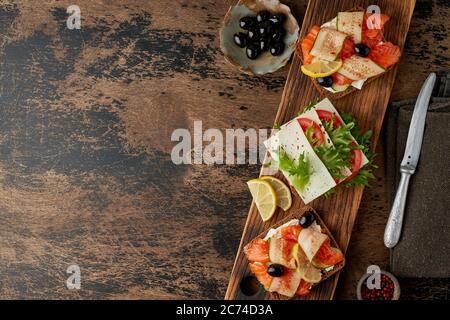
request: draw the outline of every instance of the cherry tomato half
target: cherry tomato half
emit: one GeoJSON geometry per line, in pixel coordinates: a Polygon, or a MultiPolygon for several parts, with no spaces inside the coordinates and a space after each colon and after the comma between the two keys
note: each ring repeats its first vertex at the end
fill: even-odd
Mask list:
{"type": "MultiPolygon", "coordinates": [[[[349,180],[352,178],[357,174],[361,167],[362,163],[363,154],[361,150],[352,150],[352,157],[350,161],[352,167],[351,170],[352,174],[346,179],[349,180]]],[[[343,123],[339,117],[335,116],[334,116],[332,112],[326,110],[322,110],[318,109],[316,111],[321,121],[331,121],[333,118],[333,128],[335,129],[343,125],[343,123]]],[[[340,183],[340,179],[335,182],[340,183]]]]}
{"type": "Polygon", "coordinates": [[[352,157],[350,161],[350,162],[352,166],[352,170],[351,168],[352,173],[351,177],[353,177],[357,174],[360,169],[362,164],[363,154],[361,150],[352,150],[352,157]]]}
{"type": "Polygon", "coordinates": [[[298,121],[303,131],[306,133],[306,130],[311,127],[313,128],[313,138],[316,140],[315,143],[310,143],[314,146],[319,146],[323,143],[324,143],[325,138],[323,133],[320,127],[317,123],[310,119],[306,118],[298,118],[298,121]]]}
{"type": "Polygon", "coordinates": [[[333,128],[335,129],[343,125],[343,123],[339,117],[335,115],[331,112],[330,111],[317,109],[316,111],[321,121],[323,121],[328,122],[333,120],[333,128]]]}

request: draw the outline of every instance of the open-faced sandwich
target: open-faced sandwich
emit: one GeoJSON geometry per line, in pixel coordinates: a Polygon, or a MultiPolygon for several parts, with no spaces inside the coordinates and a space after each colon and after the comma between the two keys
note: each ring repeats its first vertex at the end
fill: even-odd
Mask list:
{"type": "Polygon", "coordinates": [[[361,89],[365,82],[382,74],[399,61],[401,53],[399,46],[385,40],[383,34],[383,28],[390,18],[386,14],[376,13],[367,13],[363,9],[347,12],[339,12],[336,17],[320,26],[315,25],[306,36],[299,43],[298,52],[302,61],[301,71],[311,78],[322,95],[337,98],[351,92],[356,89],[361,89]]]}
{"type": "Polygon", "coordinates": [[[310,292],[311,288],[340,270],[344,265],[344,257],[333,237],[313,209],[308,207],[304,209],[303,213],[289,217],[266,233],[254,239],[244,247],[244,252],[249,262],[250,270],[264,287],[267,291],[279,294],[290,298],[296,296],[305,296],[310,292]]]}
{"type": "Polygon", "coordinates": [[[348,114],[340,115],[328,98],[317,103],[313,103],[306,107],[304,112],[292,120],[280,127],[278,132],[265,142],[266,148],[269,152],[272,159],[268,165],[281,171],[306,204],[322,195],[332,193],[338,185],[352,186],[357,185],[368,185],[369,179],[373,178],[371,171],[373,154],[369,150],[370,131],[361,136],[354,119],[348,114]]]}

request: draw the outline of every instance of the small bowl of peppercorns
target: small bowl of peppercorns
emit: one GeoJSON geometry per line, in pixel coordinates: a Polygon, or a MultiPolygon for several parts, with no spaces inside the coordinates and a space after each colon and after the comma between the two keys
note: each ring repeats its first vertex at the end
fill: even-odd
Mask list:
{"type": "Polygon", "coordinates": [[[363,275],[363,276],[359,281],[357,287],[357,296],[358,300],[398,300],[400,296],[400,286],[398,281],[395,276],[388,272],[381,269],[380,274],[380,279],[379,284],[373,277],[378,276],[368,273],[363,275]]]}
{"type": "Polygon", "coordinates": [[[280,3],[279,0],[240,0],[236,5],[231,7],[225,17],[220,34],[220,46],[226,60],[246,73],[260,75],[273,72],[284,66],[289,60],[296,47],[296,43],[298,39],[299,27],[288,6],[280,3]]]}

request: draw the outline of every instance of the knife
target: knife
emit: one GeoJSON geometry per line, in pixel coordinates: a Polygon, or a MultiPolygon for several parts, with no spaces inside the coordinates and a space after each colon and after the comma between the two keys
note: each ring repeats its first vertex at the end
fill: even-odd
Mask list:
{"type": "Polygon", "coordinates": [[[386,227],[384,235],[384,243],[387,248],[392,248],[396,246],[400,238],[408,188],[410,178],[415,172],[418,162],[422,144],[426,116],[429,103],[436,79],[436,73],[431,73],[426,80],[422,87],[417,100],[415,106],[409,129],[405,152],[400,168],[401,177],[394,201],[391,210],[386,227]]]}

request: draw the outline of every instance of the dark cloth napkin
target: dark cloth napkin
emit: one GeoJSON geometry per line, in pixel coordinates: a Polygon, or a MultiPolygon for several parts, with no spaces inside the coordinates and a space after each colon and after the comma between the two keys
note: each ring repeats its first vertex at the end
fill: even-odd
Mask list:
{"type": "MultiPolygon", "coordinates": [[[[450,73],[438,77],[432,100],[428,109],[422,149],[417,169],[410,182],[401,238],[398,244],[391,252],[391,269],[394,274],[401,277],[420,278],[450,278],[450,172],[449,168],[450,150],[450,73]]],[[[387,114],[385,135],[386,161],[386,178],[392,205],[400,176],[399,169],[404,153],[410,122],[415,104],[414,100],[392,103],[387,114]]]]}

